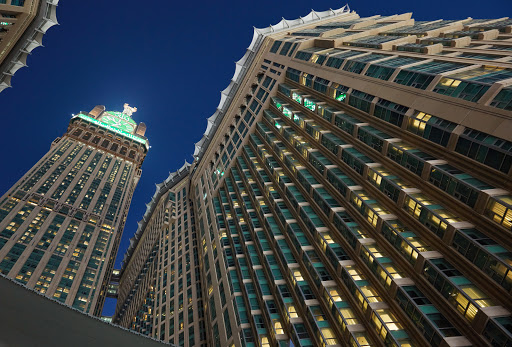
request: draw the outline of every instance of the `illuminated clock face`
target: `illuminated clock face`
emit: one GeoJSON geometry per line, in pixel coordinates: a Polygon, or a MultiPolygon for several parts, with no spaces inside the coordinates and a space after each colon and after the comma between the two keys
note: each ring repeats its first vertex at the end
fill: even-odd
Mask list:
{"type": "Polygon", "coordinates": [[[115,128],[125,132],[132,133],[134,129],[134,126],[128,122],[113,116],[105,116],[101,118],[102,122],[115,128]]]}

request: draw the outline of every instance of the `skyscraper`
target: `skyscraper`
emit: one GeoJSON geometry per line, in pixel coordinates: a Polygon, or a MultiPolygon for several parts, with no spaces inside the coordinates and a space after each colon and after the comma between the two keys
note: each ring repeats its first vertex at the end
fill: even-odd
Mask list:
{"type": "Polygon", "coordinates": [[[190,187],[189,175],[190,164],[185,163],[181,169],[169,175],[166,180],[157,186],[157,191],[147,209],[144,219],[139,223],[139,227],[123,260],[122,282],[119,286],[118,303],[119,314],[114,322],[140,333],[179,345],[200,345],[206,343],[206,329],[202,305],[202,289],[200,281],[198,239],[194,224],[194,213],[188,194],[190,187]],[[155,316],[162,317],[163,324],[156,335],[153,320],[155,316]],[[184,334],[185,326],[188,333],[184,334]],[[177,337],[175,342],[171,337],[177,337]]]}
{"type": "Polygon", "coordinates": [[[15,72],[26,65],[28,55],[36,48],[42,46],[42,40],[43,36],[49,28],[57,24],[56,13],[56,8],[58,4],[58,0],[4,0],[0,2],[0,92],[11,86],[11,78],[15,72]]]}
{"type": "Polygon", "coordinates": [[[507,18],[416,21],[408,14],[362,18],[345,8],[313,13],[296,20],[284,20],[274,26],[255,30],[251,45],[236,67],[232,82],[222,93],[218,109],[210,119],[204,137],[196,146],[195,160],[159,184],[124,260],[119,287],[120,294],[114,321],[142,333],[181,345],[246,346],[328,346],[503,346],[512,345],[512,178],[512,20],[507,18]]]}
{"type": "Polygon", "coordinates": [[[141,167],[149,146],[145,133],[146,127],[143,122],[138,124],[130,117],[136,109],[126,104],[123,112],[105,111],[105,106],[96,106],[90,113],[82,112],[72,117],[66,133],[52,143],[49,151],[0,199],[0,272],[37,291],[84,312],[100,315],[107,288],[133,193],[141,174],[141,167]]]}

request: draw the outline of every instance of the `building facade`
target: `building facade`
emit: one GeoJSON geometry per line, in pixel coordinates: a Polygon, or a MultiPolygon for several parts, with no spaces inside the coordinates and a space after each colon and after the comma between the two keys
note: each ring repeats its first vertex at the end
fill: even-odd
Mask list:
{"type": "Polygon", "coordinates": [[[122,276],[119,285],[118,300],[114,322],[142,334],[181,346],[187,345],[198,346],[206,343],[206,330],[203,310],[198,240],[194,225],[194,213],[189,197],[189,172],[190,164],[186,163],[181,169],[172,174],[162,183],[157,186],[157,190],[133,239],[123,262],[122,276]]]}
{"type": "Polygon", "coordinates": [[[58,4],[58,0],[2,0],[0,3],[0,92],[11,86],[11,79],[15,72],[21,68],[26,66],[28,55],[36,48],[42,45],[42,38],[49,28],[57,24],[56,13],[56,8],[58,4]]]}
{"type": "Polygon", "coordinates": [[[141,174],[141,167],[149,145],[145,135],[145,123],[136,124],[131,118],[131,114],[135,109],[126,104],[124,113],[105,111],[105,106],[96,106],[90,113],[84,112],[73,116],[64,135],[53,142],[50,149],[0,200],[0,272],[36,291],[84,312],[100,315],[132,196],[141,174]]]}
{"type": "Polygon", "coordinates": [[[125,258],[119,289],[121,294],[113,321],[151,336],[185,346],[311,346],[507,346],[512,345],[512,32],[511,18],[416,21],[409,14],[361,18],[346,8],[313,13],[296,20],[285,20],[266,29],[255,29],[252,44],[237,65],[232,82],[222,93],[218,109],[208,122],[206,133],[196,147],[194,162],[158,186],[125,258]],[[168,246],[169,227],[165,221],[174,203],[170,196],[186,186],[188,225],[170,237],[189,241],[168,246]],[[173,263],[187,264],[179,247],[190,246],[199,259],[199,276],[193,266],[170,281],[173,263]],[[206,342],[198,337],[196,317],[206,325],[206,342]],[[176,283],[190,274],[193,280],[176,292],[176,283]],[[192,302],[180,298],[184,290],[195,292],[192,302]]]}

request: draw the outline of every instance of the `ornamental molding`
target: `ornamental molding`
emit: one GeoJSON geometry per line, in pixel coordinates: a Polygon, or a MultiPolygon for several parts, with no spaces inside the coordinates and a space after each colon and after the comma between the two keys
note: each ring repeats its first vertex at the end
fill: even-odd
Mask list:
{"type": "Polygon", "coordinates": [[[201,159],[223,118],[225,114],[232,102],[237,90],[243,80],[248,69],[251,65],[265,37],[291,29],[298,29],[302,26],[310,25],[314,22],[329,18],[351,13],[348,4],[337,10],[330,9],[322,12],[317,12],[312,10],[307,16],[292,20],[287,20],[283,18],[279,23],[263,28],[254,28],[252,40],[243,57],[235,63],[235,71],[228,86],[222,91],[220,100],[216,110],[212,116],[207,119],[207,126],[202,138],[195,145],[195,150],[193,156],[197,162],[201,159]]]}
{"type": "Polygon", "coordinates": [[[169,176],[162,182],[158,184],[155,184],[156,190],[150,202],[146,203],[146,210],[141,221],[137,222],[138,227],[134,235],[129,241],[129,246],[123,258],[121,268],[121,273],[126,268],[134,252],[157,205],[160,200],[168,191],[179,183],[189,175],[191,164],[186,161],[184,164],[178,171],[169,173],[169,176]]]}
{"type": "Polygon", "coordinates": [[[14,45],[11,51],[0,65],[0,92],[7,88],[11,87],[11,80],[13,75],[22,67],[26,67],[27,57],[37,47],[43,46],[42,39],[47,30],[53,26],[58,25],[56,11],[59,0],[47,0],[41,2],[36,16],[17,42],[14,45]]]}

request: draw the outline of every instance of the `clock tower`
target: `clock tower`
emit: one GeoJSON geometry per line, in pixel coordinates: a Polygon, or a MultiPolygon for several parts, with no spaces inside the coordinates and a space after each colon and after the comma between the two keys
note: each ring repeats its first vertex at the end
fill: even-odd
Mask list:
{"type": "Polygon", "coordinates": [[[43,294],[84,312],[97,315],[101,314],[116,256],[133,193],[141,175],[141,167],[149,147],[148,140],[145,136],[146,127],[144,123],[137,123],[131,118],[138,109],[125,104],[123,112],[106,111],[104,106],[96,106],[93,110],[73,115],[65,134],[53,142],[49,150],[0,200],[0,272],[5,275],[43,294]]]}

